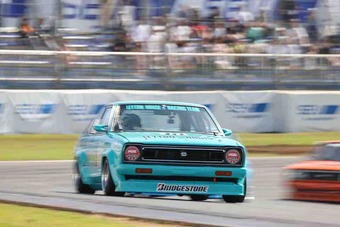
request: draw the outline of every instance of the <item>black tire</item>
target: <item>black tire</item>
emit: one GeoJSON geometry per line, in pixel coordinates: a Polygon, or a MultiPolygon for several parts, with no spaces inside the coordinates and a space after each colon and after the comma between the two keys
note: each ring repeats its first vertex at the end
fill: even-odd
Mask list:
{"type": "Polygon", "coordinates": [[[240,196],[224,195],[222,196],[223,200],[227,203],[240,203],[244,202],[245,196],[246,198],[247,186],[247,182],[245,178],[244,189],[244,195],[240,196]]]}
{"type": "Polygon", "coordinates": [[[79,169],[79,167],[78,162],[75,162],[74,167],[74,185],[76,192],[80,193],[81,194],[93,194],[96,192],[88,185],[83,183],[79,169]]]}
{"type": "Polygon", "coordinates": [[[112,196],[124,196],[125,192],[116,192],[115,189],[115,185],[114,185],[110,171],[109,165],[107,159],[105,159],[104,162],[102,170],[102,178],[101,176],[102,182],[102,189],[105,195],[112,196]]]}
{"type": "Polygon", "coordinates": [[[203,201],[208,199],[210,197],[207,195],[190,195],[191,200],[196,201],[203,201]]]}

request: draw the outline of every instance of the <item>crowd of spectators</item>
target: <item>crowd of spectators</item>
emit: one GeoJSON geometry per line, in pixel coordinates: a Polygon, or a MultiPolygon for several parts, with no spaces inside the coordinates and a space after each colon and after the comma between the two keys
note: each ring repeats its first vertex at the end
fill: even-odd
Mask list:
{"type": "MultiPolygon", "coordinates": [[[[262,11],[258,17],[254,17],[251,13],[240,9],[233,18],[228,18],[221,17],[218,7],[213,7],[209,15],[202,17],[199,10],[185,5],[174,15],[155,17],[136,21],[131,17],[133,8],[125,6],[121,10],[119,21],[113,22],[114,26],[106,26],[102,34],[109,34],[99,41],[107,44],[101,46],[106,48],[88,49],[121,52],[177,53],[235,53],[302,54],[328,54],[337,53],[337,42],[332,42],[331,38],[318,33],[313,9],[308,11],[309,15],[307,23],[301,23],[297,17],[289,13],[283,14],[281,20],[274,23],[268,20],[266,11],[262,11]]],[[[49,49],[72,50],[78,50],[69,44],[67,40],[60,37],[56,34],[51,35],[54,31],[53,27],[45,28],[43,19],[39,18],[33,28],[27,18],[22,18],[19,27],[21,38],[28,40],[27,45],[33,45],[37,40],[45,45],[35,45],[49,49]],[[34,36],[39,39],[29,39],[34,36]]],[[[191,67],[193,62],[204,61],[204,58],[187,55],[187,56],[174,57],[168,58],[169,66],[181,68],[191,67]]],[[[232,57],[218,56],[214,61],[217,67],[224,69],[232,68],[236,66],[242,66],[242,62],[232,57]]],[[[157,57],[150,58],[139,54],[136,58],[136,68],[145,68],[147,63],[156,66],[163,58],[157,57]]],[[[330,58],[330,64],[339,66],[340,62],[339,58],[330,58]]],[[[98,43],[99,40],[92,41],[98,43]]]]}
{"type": "MultiPolygon", "coordinates": [[[[339,42],[333,41],[334,37],[329,37],[318,32],[317,24],[315,18],[315,9],[308,10],[308,19],[306,23],[301,23],[297,16],[289,12],[283,13],[281,19],[274,23],[269,21],[265,11],[263,10],[258,17],[254,17],[250,12],[244,11],[240,8],[233,18],[225,18],[221,17],[218,7],[213,7],[209,15],[201,18],[199,10],[188,6],[183,6],[175,15],[164,17],[155,17],[151,19],[127,24],[122,26],[122,33],[113,42],[110,50],[115,51],[127,51],[159,53],[224,53],[228,54],[239,53],[272,54],[338,54],[339,42]]],[[[169,58],[169,64],[174,67],[178,67],[182,68],[189,67],[192,62],[202,61],[203,59],[188,55],[184,57],[169,58]]],[[[236,66],[243,66],[242,61],[236,62],[236,58],[224,57],[216,57],[214,63],[220,68],[233,68],[236,66]]],[[[340,66],[340,58],[329,58],[331,65],[340,66]]],[[[140,61],[137,65],[143,67],[143,57],[140,57],[140,61]]],[[[290,62],[289,66],[294,67],[295,62],[290,62]]]]}

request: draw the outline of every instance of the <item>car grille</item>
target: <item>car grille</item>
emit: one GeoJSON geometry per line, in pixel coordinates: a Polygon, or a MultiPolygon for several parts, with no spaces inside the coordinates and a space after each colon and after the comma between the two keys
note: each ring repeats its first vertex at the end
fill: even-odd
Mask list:
{"type": "Polygon", "coordinates": [[[225,151],[221,148],[218,149],[214,148],[202,148],[194,147],[196,148],[188,147],[142,147],[142,161],[161,162],[166,162],[193,163],[197,162],[198,163],[202,162],[205,163],[224,163],[225,151]]]}

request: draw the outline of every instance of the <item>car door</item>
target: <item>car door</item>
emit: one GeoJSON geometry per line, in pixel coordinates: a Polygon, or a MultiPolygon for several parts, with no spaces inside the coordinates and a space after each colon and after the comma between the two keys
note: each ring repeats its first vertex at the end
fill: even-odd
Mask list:
{"type": "MultiPolygon", "coordinates": [[[[107,139],[107,132],[97,132],[97,131],[92,135],[91,142],[91,153],[90,151],[92,163],[91,164],[91,175],[93,178],[94,182],[100,183],[101,179],[101,160],[102,154],[105,149],[106,145],[107,147],[107,142],[105,142],[107,139]]],[[[103,125],[109,125],[112,113],[112,106],[106,106],[100,119],[98,123],[96,124],[103,125]]]]}
{"type": "Polygon", "coordinates": [[[103,113],[102,109],[97,115],[96,117],[92,119],[92,120],[83,132],[76,146],[75,153],[76,151],[76,156],[78,160],[81,171],[87,177],[91,177],[92,165],[93,160],[92,155],[92,139],[96,132],[93,128],[93,124],[94,125],[98,124],[100,120],[103,113]]]}

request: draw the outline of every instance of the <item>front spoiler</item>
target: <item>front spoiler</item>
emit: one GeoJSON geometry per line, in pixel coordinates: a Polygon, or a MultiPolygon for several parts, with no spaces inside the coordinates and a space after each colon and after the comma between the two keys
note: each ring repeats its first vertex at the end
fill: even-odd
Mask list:
{"type": "Polygon", "coordinates": [[[230,167],[215,167],[207,166],[209,167],[195,166],[177,166],[155,165],[122,164],[118,168],[110,167],[113,174],[113,179],[116,187],[116,191],[135,193],[144,193],[191,194],[223,195],[244,195],[244,183],[247,171],[245,167],[238,167],[234,168],[230,167]],[[225,182],[203,181],[154,180],[148,179],[140,179],[136,178],[127,180],[125,178],[126,175],[130,175],[139,176],[135,173],[136,168],[152,168],[152,174],[149,176],[170,176],[203,177],[208,177],[212,178],[216,177],[215,172],[218,171],[232,171],[230,178],[238,178],[237,182],[225,182]],[[191,190],[187,190],[189,186],[191,190]],[[161,184],[164,184],[163,189],[161,184]],[[193,190],[197,188],[198,190],[193,190]]]}

